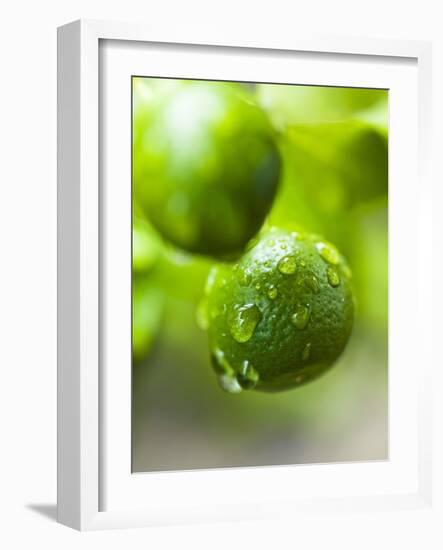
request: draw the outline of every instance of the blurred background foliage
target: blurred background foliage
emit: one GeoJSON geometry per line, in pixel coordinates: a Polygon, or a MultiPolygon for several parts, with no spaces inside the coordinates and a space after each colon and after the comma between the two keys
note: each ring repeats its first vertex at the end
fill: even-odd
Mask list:
{"type": "MultiPolygon", "coordinates": [[[[387,457],[388,389],[387,385],[388,287],[388,92],[383,90],[257,84],[246,87],[255,100],[267,113],[278,134],[278,144],[284,163],[279,191],[269,216],[269,224],[294,226],[321,235],[336,245],[347,258],[352,269],[357,305],[355,325],[350,342],[335,367],[315,382],[292,391],[275,394],[251,392],[231,396],[221,390],[211,369],[206,336],[199,324],[198,306],[212,261],[202,257],[192,256],[165,243],[141,214],[137,203],[133,203],[133,470],[143,471],[383,459],[387,457]]],[[[133,112],[148,119],[155,106],[179,81],[135,78],[133,82],[133,112]]],[[[134,123],[133,136],[134,168],[137,172],[137,149],[143,134],[134,123]]]]}

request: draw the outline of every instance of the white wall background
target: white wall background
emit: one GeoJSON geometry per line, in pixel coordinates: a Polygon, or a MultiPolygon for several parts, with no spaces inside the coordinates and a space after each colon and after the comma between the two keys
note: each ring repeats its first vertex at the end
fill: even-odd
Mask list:
{"type": "MultiPolygon", "coordinates": [[[[156,26],[185,26],[191,30],[200,26],[225,28],[227,36],[243,32],[267,35],[291,34],[300,29],[323,33],[434,40],[435,95],[435,134],[441,150],[443,83],[443,17],[439,11],[440,0],[413,2],[382,0],[311,0],[307,2],[276,0],[261,3],[256,0],[164,0],[160,2],[129,0],[16,1],[4,5],[1,11],[0,162],[0,417],[1,432],[0,473],[0,546],[7,549],[24,548],[96,548],[98,544],[111,548],[143,546],[151,549],[188,548],[336,548],[383,549],[392,547],[433,549],[442,547],[442,524],[438,525],[435,515],[406,512],[376,517],[314,517],[300,522],[295,516],[291,525],[273,522],[144,530],[79,534],[55,523],[46,516],[55,516],[56,476],[56,77],[56,27],[78,17],[143,21],[156,26]]],[[[436,165],[435,178],[443,184],[442,170],[436,165]]],[[[443,235],[439,235],[437,245],[442,248],[443,235]]],[[[435,277],[442,280],[442,273],[434,273],[435,277]]]]}

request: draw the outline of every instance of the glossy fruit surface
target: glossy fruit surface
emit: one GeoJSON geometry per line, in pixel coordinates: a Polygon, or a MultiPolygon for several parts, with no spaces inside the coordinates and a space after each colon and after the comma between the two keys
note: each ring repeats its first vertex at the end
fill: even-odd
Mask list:
{"type": "Polygon", "coordinates": [[[213,269],[209,276],[203,303],[204,317],[209,336],[212,361],[221,386],[226,390],[234,393],[246,389],[269,391],[280,391],[301,385],[320,375],[332,365],[344,350],[351,333],[354,314],[354,301],[350,281],[350,271],[344,259],[334,246],[315,236],[271,228],[261,233],[256,241],[252,241],[237,264],[221,264],[213,269]]]}
{"type": "Polygon", "coordinates": [[[280,157],[274,139],[273,131],[264,112],[256,106],[245,88],[237,84],[216,82],[183,81],[163,89],[160,100],[151,101],[140,94],[134,104],[133,127],[133,181],[134,199],[163,237],[182,249],[215,257],[231,257],[241,252],[245,244],[259,229],[268,213],[277,190],[280,173],[280,157]]]}

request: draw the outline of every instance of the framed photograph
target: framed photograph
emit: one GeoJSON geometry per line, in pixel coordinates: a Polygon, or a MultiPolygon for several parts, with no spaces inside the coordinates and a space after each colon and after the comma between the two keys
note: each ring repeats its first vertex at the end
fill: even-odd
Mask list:
{"type": "Polygon", "coordinates": [[[80,530],[283,517],[315,512],[431,507],[432,498],[431,387],[433,358],[430,331],[421,320],[433,318],[427,266],[432,266],[430,211],[431,182],[428,174],[431,112],[429,92],[431,52],[429,43],[297,36],[289,42],[209,39],[203,36],[159,36],[143,26],[82,20],[58,29],[58,521],[80,530]]]}

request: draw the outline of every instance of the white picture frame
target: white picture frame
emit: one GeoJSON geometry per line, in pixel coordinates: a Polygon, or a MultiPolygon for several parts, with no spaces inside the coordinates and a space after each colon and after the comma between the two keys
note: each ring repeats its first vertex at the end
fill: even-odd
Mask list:
{"type": "Polygon", "coordinates": [[[432,318],[432,295],[424,265],[432,266],[432,245],[423,237],[430,234],[432,182],[429,176],[431,47],[430,43],[296,35],[289,41],[273,39],[224,41],[222,37],[190,36],[174,32],[171,36],[157,36],[151,29],[134,24],[94,21],[79,21],[60,27],[58,34],[58,521],[80,530],[291,516],[300,513],[431,507],[433,490],[431,428],[432,410],[432,338],[419,319],[432,318]],[[128,74],[295,82],[288,71],[294,62],[299,69],[297,82],[316,84],[321,69],[323,82],[330,85],[389,87],[397,100],[390,103],[390,182],[403,181],[402,188],[394,184],[390,192],[390,329],[394,318],[396,330],[390,330],[390,460],[381,463],[245,468],[132,475],[130,469],[130,387],[127,369],[115,369],[118,360],[129,361],[130,329],[127,300],[109,302],[130,280],[130,255],[124,238],[111,255],[106,241],[127,225],[130,208],[128,189],[121,185],[112,185],[112,175],[129,178],[128,156],[111,154],[127,142],[129,118],[118,109],[115,119],[107,118],[106,108],[121,104],[125,89],[118,86],[128,74]],[[410,266],[407,287],[400,275],[406,265],[410,266]],[[100,94],[112,89],[104,102],[100,94]],[[401,349],[404,341],[410,342],[407,350],[401,349]],[[296,496],[287,489],[296,486],[296,496]]]}

